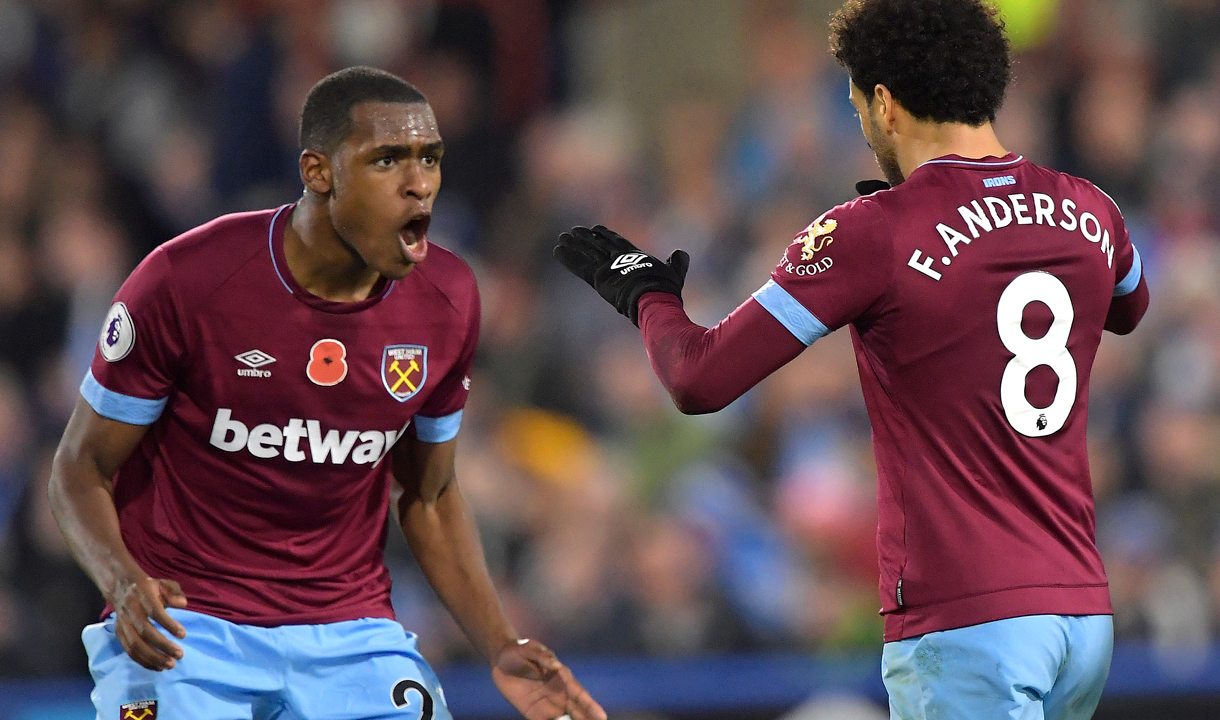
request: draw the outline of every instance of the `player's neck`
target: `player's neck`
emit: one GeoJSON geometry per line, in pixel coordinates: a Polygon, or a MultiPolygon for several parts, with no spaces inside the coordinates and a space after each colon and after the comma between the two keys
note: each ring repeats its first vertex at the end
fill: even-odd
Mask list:
{"type": "Polygon", "coordinates": [[[904,139],[896,144],[897,158],[904,177],[909,177],[914,170],[927,161],[948,155],[955,155],[968,159],[980,159],[988,157],[1002,157],[1008,154],[997,138],[990,122],[976,128],[962,123],[943,123],[917,122],[904,139]]]}
{"type": "Polygon", "coordinates": [[[367,299],[381,277],[377,271],[367,265],[335,232],[325,208],[312,200],[307,193],[298,204],[284,230],[284,252],[289,271],[300,286],[311,294],[324,299],[339,302],[357,302],[367,299]]]}

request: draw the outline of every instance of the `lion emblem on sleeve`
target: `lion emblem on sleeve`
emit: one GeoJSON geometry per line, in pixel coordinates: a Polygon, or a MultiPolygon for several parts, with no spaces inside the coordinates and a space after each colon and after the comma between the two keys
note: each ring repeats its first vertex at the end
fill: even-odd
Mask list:
{"type": "Polygon", "coordinates": [[[802,260],[811,260],[814,255],[833,242],[833,238],[830,234],[837,228],[837,221],[833,219],[825,219],[819,218],[801,233],[797,235],[796,240],[802,243],[802,260]]]}

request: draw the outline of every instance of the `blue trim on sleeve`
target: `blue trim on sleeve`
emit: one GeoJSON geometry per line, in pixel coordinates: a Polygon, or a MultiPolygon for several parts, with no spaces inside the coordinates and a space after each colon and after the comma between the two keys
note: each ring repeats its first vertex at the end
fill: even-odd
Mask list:
{"type": "Polygon", "coordinates": [[[1113,297],[1119,297],[1127,295],[1135,291],[1142,275],[1142,262],[1138,251],[1133,244],[1132,248],[1134,253],[1132,266],[1127,274],[1115,287],[1113,291],[1113,297]]]}
{"type": "Polygon", "coordinates": [[[795,298],[773,280],[769,281],[753,294],[753,298],[772,315],[799,340],[807,347],[830,332],[827,327],[795,298]]]}
{"type": "Polygon", "coordinates": [[[417,415],[413,418],[417,438],[423,442],[438,443],[446,442],[456,437],[460,427],[463,411],[459,409],[457,412],[438,418],[433,418],[417,415]]]}
{"type": "Polygon", "coordinates": [[[98,382],[89,370],[81,384],[80,391],[83,397],[98,414],[111,419],[135,425],[149,425],[158,419],[167,403],[168,398],[154,399],[142,399],[118,393],[107,389],[98,382]]]}

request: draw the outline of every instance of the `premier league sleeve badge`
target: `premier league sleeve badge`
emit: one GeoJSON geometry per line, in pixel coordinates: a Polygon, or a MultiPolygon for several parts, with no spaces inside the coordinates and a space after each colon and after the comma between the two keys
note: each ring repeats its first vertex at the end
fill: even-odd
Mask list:
{"type": "Polygon", "coordinates": [[[120,360],[129,354],[135,342],[135,328],[127,308],[123,302],[115,302],[107,313],[99,339],[99,347],[102,357],[108,362],[114,362],[120,360]]]}

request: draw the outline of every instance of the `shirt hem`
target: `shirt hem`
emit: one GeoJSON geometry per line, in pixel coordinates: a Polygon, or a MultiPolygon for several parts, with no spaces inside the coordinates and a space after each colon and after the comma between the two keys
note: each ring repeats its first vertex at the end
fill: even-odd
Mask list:
{"type": "Polygon", "coordinates": [[[1112,615],[1108,584],[1077,586],[1035,586],[996,591],[900,611],[885,613],[884,642],[893,642],[933,632],[948,630],[1016,617],[1047,614],[1052,615],[1112,615]]]}
{"type": "MultiPolygon", "coordinates": [[[[192,601],[186,609],[236,624],[260,627],[275,627],[291,625],[320,625],[364,619],[383,619],[396,620],[392,607],[381,603],[370,603],[353,606],[342,611],[257,615],[245,614],[218,607],[211,607],[192,601]]],[[[102,620],[114,612],[114,608],[107,604],[101,615],[102,620]]]]}

